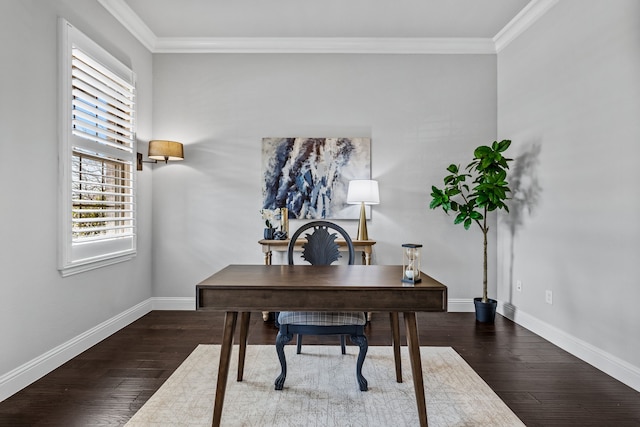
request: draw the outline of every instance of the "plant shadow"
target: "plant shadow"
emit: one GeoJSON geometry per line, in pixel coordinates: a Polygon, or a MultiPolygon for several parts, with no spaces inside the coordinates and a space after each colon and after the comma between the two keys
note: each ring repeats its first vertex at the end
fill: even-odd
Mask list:
{"type": "Polygon", "coordinates": [[[526,218],[533,215],[540,201],[542,193],[542,188],[539,182],[538,175],[538,171],[541,149],[541,143],[537,141],[530,144],[521,154],[516,157],[510,178],[510,185],[512,197],[508,203],[510,214],[503,216],[503,223],[508,227],[510,238],[509,256],[508,291],[508,296],[507,301],[511,304],[513,295],[513,274],[515,258],[515,239],[519,230],[523,228],[526,218]]]}

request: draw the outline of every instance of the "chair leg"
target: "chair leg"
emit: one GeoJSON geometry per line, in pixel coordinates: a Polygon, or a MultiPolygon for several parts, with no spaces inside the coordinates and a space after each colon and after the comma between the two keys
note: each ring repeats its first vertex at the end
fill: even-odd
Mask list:
{"type": "Polygon", "coordinates": [[[362,369],[363,363],[365,359],[368,348],[368,342],[366,336],[362,335],[351,335],[350,338],[353,343],[359,346],[360,350],[359,351],[357,362],[356,373],[360,391],[368,391],[368,383],[362,374],[362,369]]]}
{"type": "Polygon", "coordinates": [[[296,352],[297,354],[301,354],[302,336],[301,334],[297,334],[297,343],[296,352]]]}
{"type": "Polygon", "coordinates": [[[287,369],[286,364],[286,360],[284,352],[284,346],[292,339],[293,335],[291,334],[284,334],[279,331],[277,335],[276,342],[276,349],[281,366],[281,373],[277,378],[275,382],[275,390],[282,390],[286,377],[287,369]]]}

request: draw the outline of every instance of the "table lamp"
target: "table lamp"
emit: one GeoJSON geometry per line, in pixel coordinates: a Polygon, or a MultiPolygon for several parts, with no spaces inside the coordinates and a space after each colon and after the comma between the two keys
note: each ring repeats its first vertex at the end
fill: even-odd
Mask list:
{"type": "Polygon", "coordinates": [[[369,240],[367,230],[365,205],[372,205],[380,203],[379,196],[378,182],[374,180],[353,180],[349,182],[347,198],[347,204],[361,204],[361,208],[357,236],[356,240],[369,240]]]}

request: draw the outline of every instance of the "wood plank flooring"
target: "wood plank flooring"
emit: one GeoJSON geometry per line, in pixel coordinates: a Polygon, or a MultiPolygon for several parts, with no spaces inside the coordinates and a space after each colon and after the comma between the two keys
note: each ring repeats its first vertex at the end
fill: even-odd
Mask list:
{"type": "MultiPolygon", "coordinates": [[[[224,314],[186,311],[153,311],[75,358],[0,404],[0,426],[119,426],[124,424],[162,384],[199,343],[220,343],[224,314]]],[[[418,325],[421,345],[450,346],[456,350],[523,421],[528,426],[610,426],[621,427],[640,426],[640,394],[507,319],[498,316],[494,325],[476,324],[473,313],[418,313],[418,325]]],[[[391,339],[387,313],[375,313],[366,331],[370,345],[390,345],[391,339]]],[[[274,344],[276,331],[272,322],[263,322],[260,313],[253,313],[248,344],[274,344]]],[[[305,337],[305,346],[317,343],[335,343],[335,337],[305,337]]]]}

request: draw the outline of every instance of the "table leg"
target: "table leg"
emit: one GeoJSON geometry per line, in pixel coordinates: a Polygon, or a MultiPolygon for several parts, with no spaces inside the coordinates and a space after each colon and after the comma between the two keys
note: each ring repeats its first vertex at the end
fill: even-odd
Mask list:
{"type": "Polygon", "coordinates": [[[237,381],[243,381],[243,376],[244,366],[246,351],[247,340],[250,318],[250,312],[241,312],[240,329],[239,355],[238,364],[237,381]]]}
{"type": "Polygon", "coordinates": [[[363,250],[362,256],[364,265],[371,265],[371,253],[364,251],[363,250]]]}
{"type": "Polygon", "coordinates": [[[426,404],[425,398],[423,377],[420,353],[419,338],[418,338],[416,318],[415,312],[404,312],[404,318],[409,352],[417,406],[418,413],[421,427],[428,427],[426,404]]]}
{"type": "Polygon", "coordinates": [[[397,312],[390,312],[390,321],[392,333],[392,339],[396,376],[396,380],[398,383],[402,383],[402,370],[401,366],[400,345],[399,317],[397,312]]]}
{"type": "MultiPolygon", "coordinates": [[[[269,250],[264,252],[264,264],[267,265],[271,265],[272,263],[272,252],[273,251],[269,250]]],[[[262,313],[263,321],[268,321],[269,317],[269,312],[267,311],[263,311],[262,313]]]]}
{"type": "MultiPolygon", "coordinates": [[[[362,261],[363,265],[371,265],[371,254],[370,250],[369,253],[365,248],[362,253],[362,261]]],[[[372,313],[371,312],[367,312],[367,321],[371,321],[372,317],[372,313]]]]}
{"type": "Polygon", "coordinates": [[[229,367],[234,336],[237,319],[237,312],[226,312],[224,328],[221,348],[215,398],[214,405],[212,427],[219,427],[220,425],[229,367]]]}

